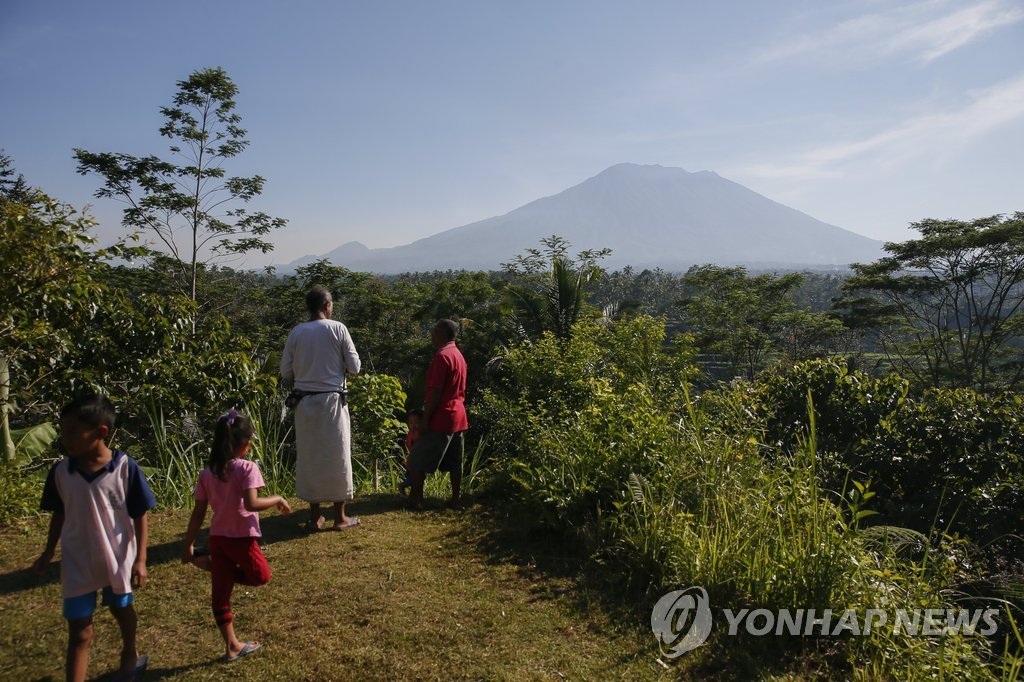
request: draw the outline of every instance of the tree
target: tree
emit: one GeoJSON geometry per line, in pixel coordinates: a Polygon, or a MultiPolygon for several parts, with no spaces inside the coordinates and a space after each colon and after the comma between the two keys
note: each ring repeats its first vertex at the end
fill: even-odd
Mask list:
{"type": "Polygon", "coordinates": [[[611,249],[583,250],[574,259],[568,255],[569,243],[561,237],[551,236],[541,240],[542,249],[532,248],[502,266],[504,271],[514,281],[506,289],[512,303],[514,320],[519,333],[529,339],[537,339],[547,331],[562,339],[570,338],[573,327],[586,308],[585,292],[588,285],[600,278],[604,271],[596,263],[611,253],[611,249]]]}
{"type": "Polygon", "coordinates": [[[0,197],[16,203],[27,204],[31,199],[32,191],[22,174],[15,171],[11,158],[0,149],[0,197]]]}
{"type": "Polygon", "coordinates": [[[0,300],[5,302],[0,312],[0,442],[5,462],[14,458],[14,444],[11,436],[10,415],[18,407],[15,396],[28,396],[30,389],[53,373],[73,342],[71,330],[92,314],[96,287],[92,272],[107,252],[89,250],[94,241],[88,231],[93,222],[70,207],[36,193],[29,204],[16,203],[0,196],[0,234],[4,248],[0,250],[0,300]]]}
{"type": "Polygon", "coordinates": [[[140,157],[118,153],[94,153],[79,149],[75,150],[79,174],[96,173],[104,179],[104,185],[95,193],[98,198],[115,198],[127,204],[123,216],[124,225],[138,231],[151,234],[179,266],[182,289],[194,302],[197,297],[197,275],[204,263],[255,250],[267,253],[274,246],[263,239],[270,231],[284,226],[287,220],[272,217],[262,212],[250,212],[243,206],[263,191],[264,177],[227,177],[223,164],[243,151],[248,145],[239,115],[234,112],[237,87],[221,67],[194,71],[188,79],[180,81],[172,106],[160,108],[165,120],[159,134],[173,141],[169,150],[181,160],[181,165],[150,156],[140,157]]]}
{"type": "Polygon", "coordinates": [[[968,387],[983,391],[1016,388],[1024,376],[1024,316],[1020,315],[1024,299],[1024,212],[1016,212],[1012,217],[994,216],[969,221],[928,219],[911,225],[922,237],[898,243],[888,242],[883,248],[890,254],[871,264],[853,264],[855,274],[844,283],[845,298],[836,303],[851,326],[871,330],[887,359],[916,382],[934,386],[968,387]]]}
{"type": "Polygon", "coordinates": [[[826,315],[797,309],[791,295],[804,279],[800,273],[790,273],[779,276],[764,274],[750,277],[743,267],[730,268],[713,265],[692,267],[683,278],[683,282],[693,293],[681,302],[686,322],[697,338],[698,346],[707,352],[722,356],[732,372],[743,371],[750,379],[761,368],[770,352],[782,351],[801,357],[812,356],[821,352],[828,338],[840,331],[842,325],[826,315]]]}
{"type": "Polygon", "coordinates": [[[592,300],[602,311],[606,318],[618,318],[643,314],[666,318],[670,327],[676,330],[679,326],[679,315],[678,302],[684,295],[681,277],[658,268],[637,272],[629,265],[622,269],[605,275],[597,284],[592,300]]]}

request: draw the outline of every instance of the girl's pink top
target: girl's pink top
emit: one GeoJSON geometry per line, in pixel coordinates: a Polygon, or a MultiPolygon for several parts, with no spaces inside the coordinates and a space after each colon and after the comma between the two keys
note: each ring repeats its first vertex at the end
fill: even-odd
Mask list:
{"type": "Polygon", "coordinates": [[[244,506],[244,492],[249,489],[257,489],[264,486],[264,480],[256,463],[249,460],[236,458],[227,463],[224,470],[225,480],[220,480],[208,467],[200,473],[194,493],[194,499],[208,501],[213,510],[210,531],[210,536],[235,537],[261,537],[258,513],[247,511],[244,506]]]}

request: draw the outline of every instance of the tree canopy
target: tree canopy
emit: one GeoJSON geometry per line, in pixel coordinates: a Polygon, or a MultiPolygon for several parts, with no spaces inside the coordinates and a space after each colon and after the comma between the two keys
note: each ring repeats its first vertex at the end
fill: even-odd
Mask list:
{"type": "Polygon", "coordinates": [[[1020,315],[1024,299],[1024,211],[1009,217],[995,216],[968,221],[931,219],[912,224],[921,237],[884,246],[889,255],[871,264],[854,264],[855,275],[844,283],[845,298],[839,303],[851,325],[870,329],[887,358],[899,371],[925,385],[975,388],[984,391],[1018,387],[1024,377],[1024,316],[1020,315]]]}

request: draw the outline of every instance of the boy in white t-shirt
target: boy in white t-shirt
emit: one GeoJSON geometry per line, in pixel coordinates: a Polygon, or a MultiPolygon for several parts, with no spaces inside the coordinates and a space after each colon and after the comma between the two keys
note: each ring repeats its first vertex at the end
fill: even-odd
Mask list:
{"type": "Polygon", "coordinates": [[[145,669],[148,658],[139,656],[136,646],[137,617],[133,605],[132,584],[141,587],[146,581],[147,513],[157,502],[136,462],[121,451],[112,451],[105,442],[115,422],[115,410],[109,400],[97,394],[87,394],[75,399],[61,410],[61,441],[68,456],[51,467],[44,487],[41,509],[53,512],[46,546],[33,568],[41,574],[51,561],[59,538],[62,549],[61,571],[64,615],[70,625],[66,664],[68,680],[85,680],[93,632],[92,617],[96,607],[96,591],[103,589],[103,601],[119,624],[123,642],[118,679],[136,679],[145,669]]]}

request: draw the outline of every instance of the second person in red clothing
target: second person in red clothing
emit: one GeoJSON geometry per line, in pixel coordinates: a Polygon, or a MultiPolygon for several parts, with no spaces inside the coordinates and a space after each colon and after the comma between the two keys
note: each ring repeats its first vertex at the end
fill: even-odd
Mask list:
{"type": "Polygon", "coordinates": [[[461,506],[461,482],[465,432],[469,427],[465,406],[467,364],[455,341],[460,326],[452,320],[442,319],[435,324],[431,333],[431,343],[436,349],[428,371],[425,399],[420,437],[415,443],[409,457],[409,468],[412,478],[411,507],[422,509],[425,474],[440,470],[450,472],[452,496],[447,506],[455,509],[461,506]]]}

